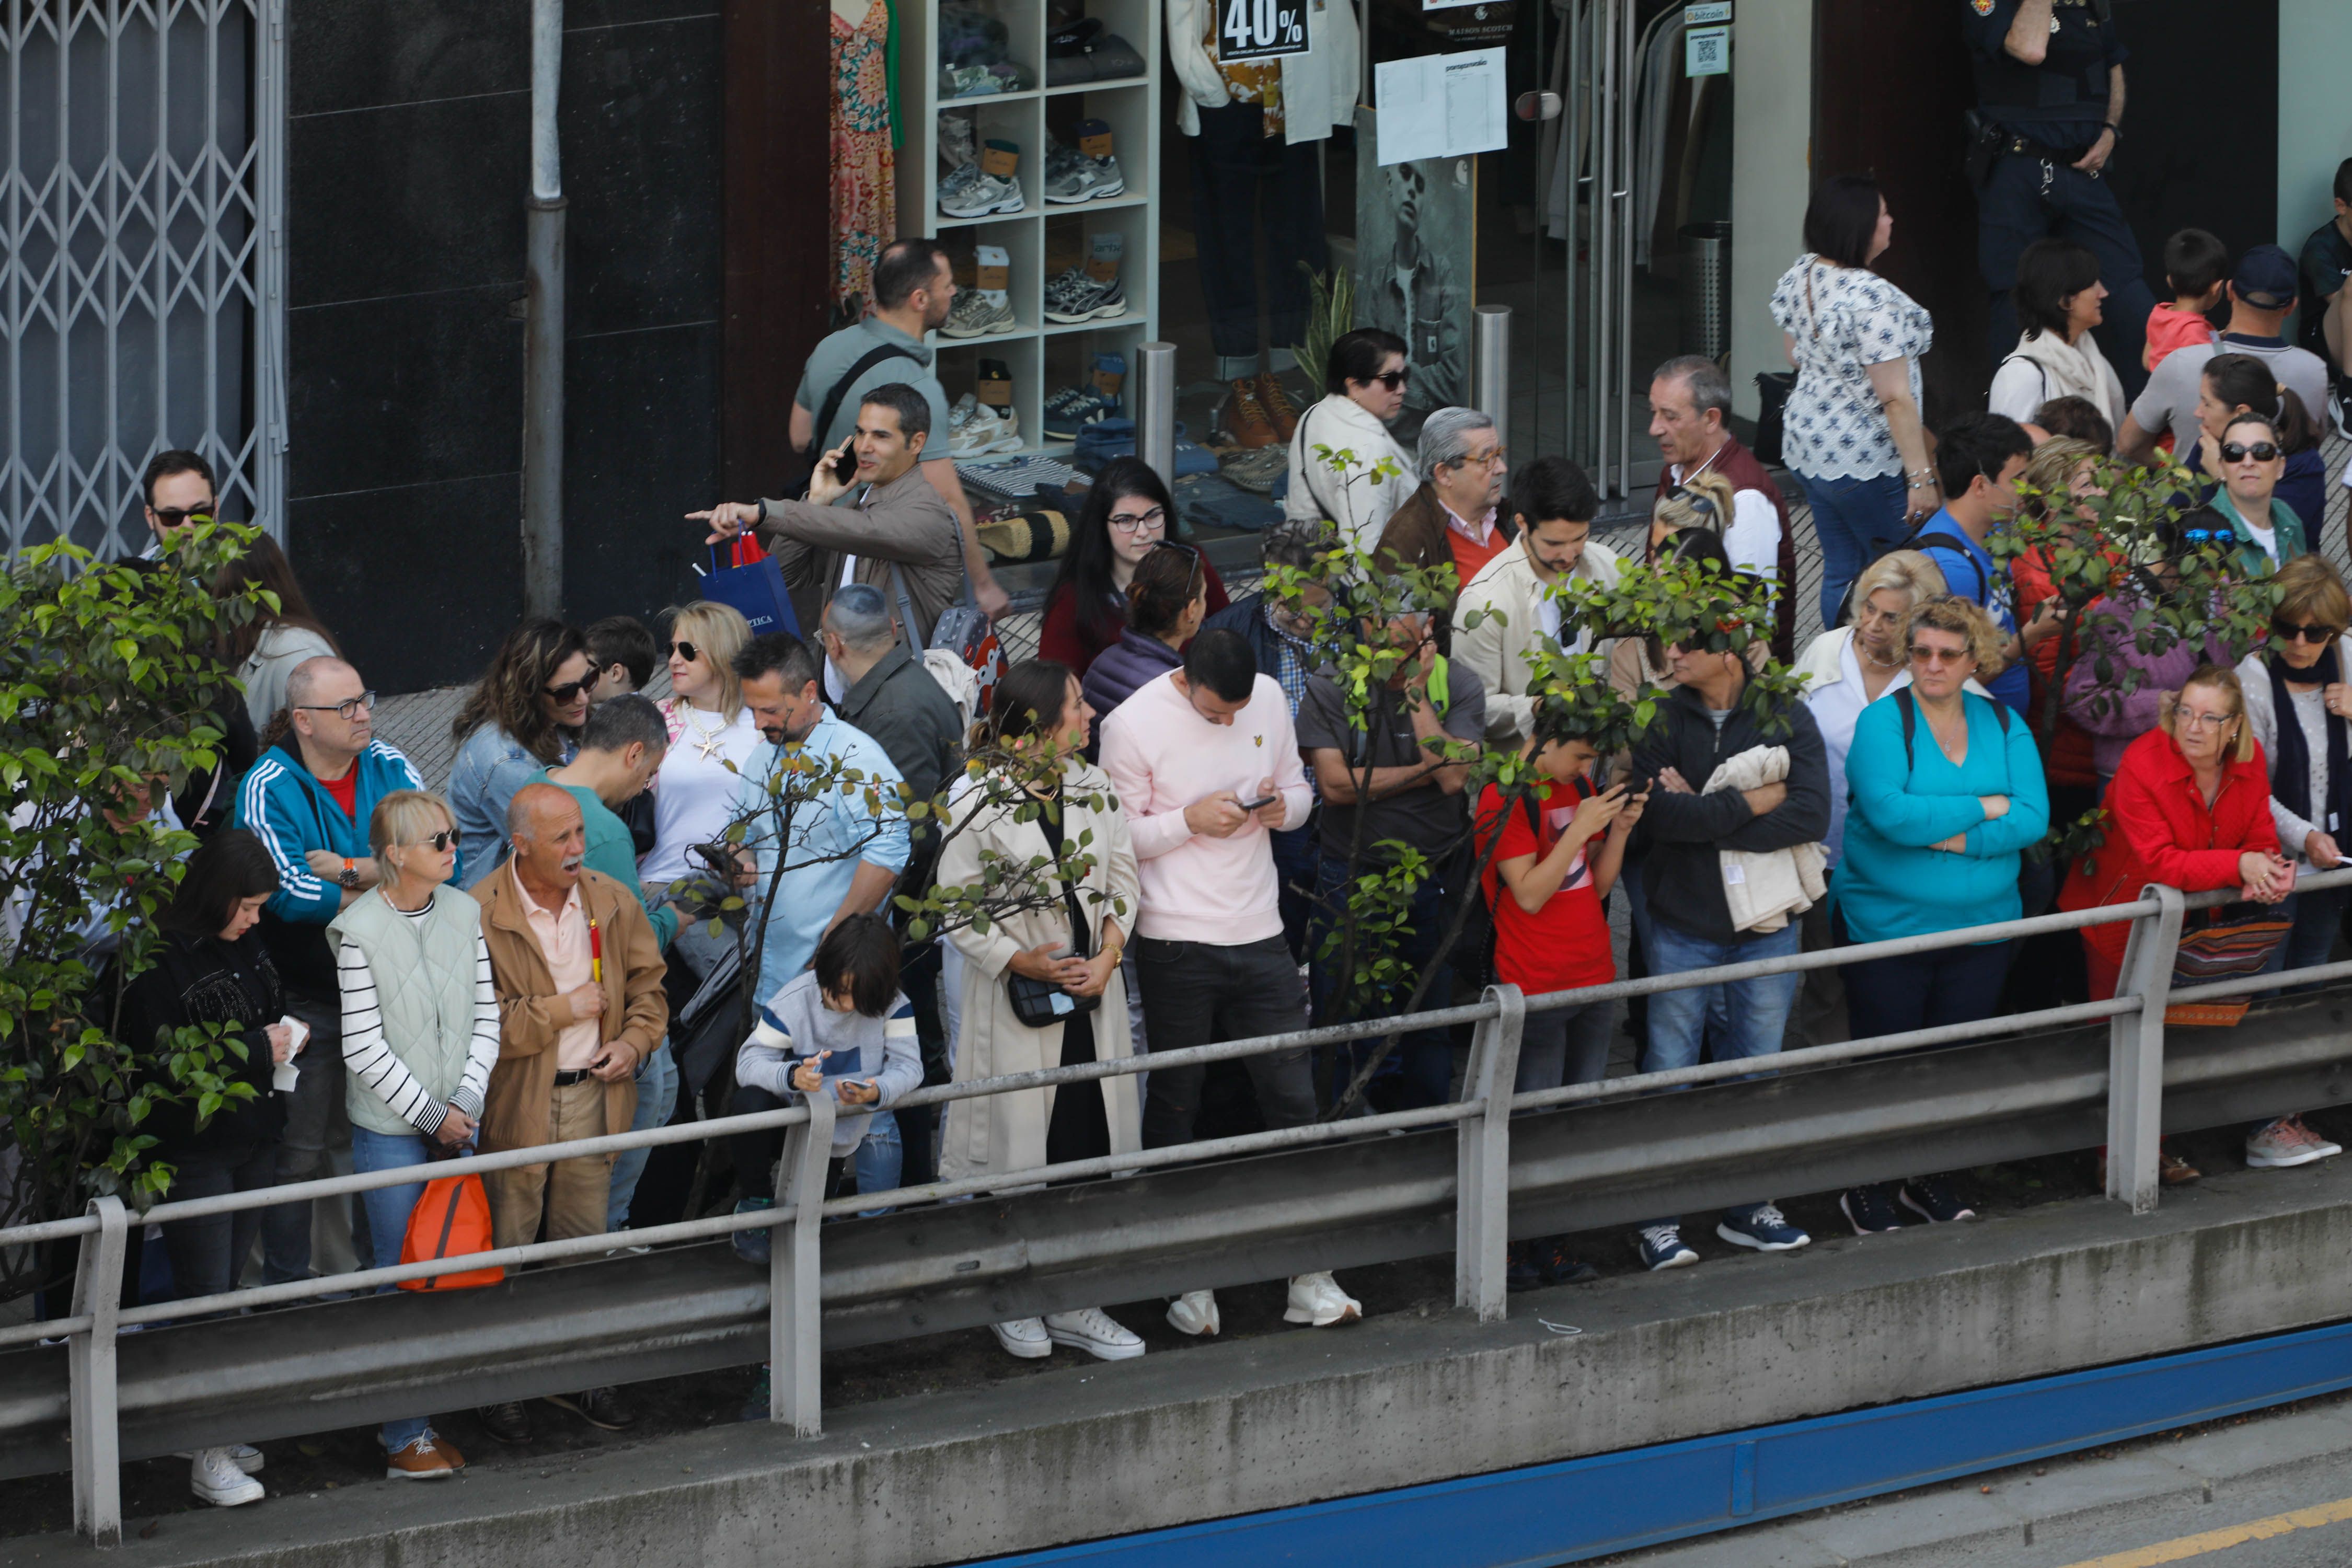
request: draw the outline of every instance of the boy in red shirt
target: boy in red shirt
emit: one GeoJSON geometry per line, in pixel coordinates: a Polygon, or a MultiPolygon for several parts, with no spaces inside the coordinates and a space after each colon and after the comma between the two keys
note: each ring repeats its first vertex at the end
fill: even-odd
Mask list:
{"type": "MultiPolygon", "coordinates": [[[[1611,933],[1602,902],[1621,874],[1626,845],[1646,801],[1622,783],[1600,791],[1590,777],[1598,754],[1591,741],[1560,733],[1538,710],[1537,733],[1521,749],[1541,780],[1533,794],[1511,799],[1492,784],[1482,795],[1476,818],[1478,847],[1501,836],[1485,876],[1485,890],[1494,916],[1496,976],[1530,996],[1608,984],[1617,978],[1611,933]]],[[[1526,1015],[1515,1093],[1603,1079],[1618,1004],[1603,1001],[1526,1015]]],[[[1512,1244],[1507,1284],[1514,1290],[1593,1279],[1592,1267],[1570,1257],[1558,1240],[1512,1244]]]]}
{"type": "Polygon", "coordinates": [[[2152,372],[2167,356],[2183,347],[2209,345],[2217,341],[2207,314],[2221,304],[2231,260],[2222,241],[2209,232],[2189,227],[2173,235],[2166,244],[2164,257],[2165,274],[2176,298],[2169,303],[2159,303],[2152,309],[2147,324],[2143,357],[2144,368],[2152,372]]]}

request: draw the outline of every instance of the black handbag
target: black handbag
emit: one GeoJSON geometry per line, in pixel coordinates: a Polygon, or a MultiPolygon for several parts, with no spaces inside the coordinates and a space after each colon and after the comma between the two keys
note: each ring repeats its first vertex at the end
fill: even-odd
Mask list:
{"type": "MultiPolygon", "coordinates": [[[[1076,996],[1057,984],[1024,976],[1008,970],[1005,976],[1008,997],[1016,1021],[1029,1028],[1044,1028],[1098,1008],[1101,995],[1076,996]]],[[[1087,928],[1070,882],[1066,879],[1060,882],[1072,936],[1072,952],[1078,957],[1088,957],[1087,928]]]]}
{"type": "Polygon", "coordinates": [[[1785,405],[1793,389],[1794,372],[1759,372],[1755,378],[1759,396],[1759,410],[1752,454],[1767,467],[1784,467],[1784,436],[1785,405]]]}

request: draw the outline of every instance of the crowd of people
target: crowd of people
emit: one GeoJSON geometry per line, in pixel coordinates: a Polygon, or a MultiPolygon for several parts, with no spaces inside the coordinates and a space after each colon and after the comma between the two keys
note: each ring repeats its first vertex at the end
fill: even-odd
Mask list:
{"type": "MultiPolygon", "coordinates": [[[[1398,1011],[1413,985],[1428,1008],[1496,980],[1549,994],[1622,977],[1611,910],[1626,906],[1625,973],[1664,975],[2129,900],[2151,880],[2265,906],[2272,969],[2323,961],[2352,899],[2294,890],[2299,870],[2342,865],[2352,691],[2338,663],[2352,596],[2322,555],[2315,426],[2336,372],[2281,337],[2297,268],[2272,246],[2235,258],[2193,229],[2166,249],[2175,298],[2150,318],[2146,389],[2128,405],[2091,335],[2108,297],[2093,251],[2054,237],[2024,247],[2012,299],[2021,336],[1981,410],[1927,427],[1917,367],[1933,323],[1871,267],[1894,220],[1867,178],[1825,181],[1771,305],[1795,368],[1784,446],[1823,557],[1820,637],[1794,647],[1795,533],[1780,484],[1729,428],[1730,385],[1714,360],[1669,360],[1649,391],[1663,468],[1638,564],[1696,569],[1731,602],[1770,605],[1752,642],[1620,634],[1571,608],[1635,563],[1591,537],[1600,498],[1565,457],[1511,463],[1490,416],[1443,407],[1399,440],[1406,345],[1377,329],[1342,335],[1293,447],[1287,519],[1262,542],[1273,585],[1234,598],[1150,466],[1115,458],[1079,503],[1033,659],[950,679],[932,635],[960,598],[999,611],[952,467],[929,455],[943,405],[920,331],[955,291],[936,246],[900,241],[876,268],[877,315],[819,348],[794,416],[814,460],[805,498],[722,503],[690,516],[714,543],[749,537],[777,559],[804,637],[709,600],[581,627],[533,619],[503,638],[461,710],[445,792],[374,731],[376,697],[267,538],[221,573],[215,592],[275,595],[219,651],[243,686],[223,783],[158,809],[201,832],[125,1016],[134,1037],[204,1022],[241,1034],[252,1098],[152,1125],[180,1198],[519,1148],[835,1097],[829,1190],[864,1194],[1118,1155],[1359,1110],[1427,1107],[1460,1094],[1462,1042],[1446,1030],[1046,1089],[900,1110],[914,1087],[1140,1056],[1398,1011]],[[2202,500],[2074,619],[2046,557],[1991,548],[2023,509],[2089,511],[2110,467],[2169,458],[2189,467],[2202,500]],[[2135,635],[2192,556],[2220,583],[2270,583],[2277,601],[2259,647],[2135,635]],[[1391,983],[1366,987],[1343,934],[1353,885],[1412,865],[1396,925],[1391,983]],[[1656,717],[1620,751],[1554,685],[1558,658],[1589,652],[1656,717]],[[911,930],[907,909],[1009,865],[1040,868],[1042,891],[984,919],[911,930]],[[1355,616],[1339,562],[1450,586],[1434,600],[1355,616]],[[2058,826],[2104,804],[2104,839],[2069,864],[2035,854],[2058,826]],[[696,998],[740,970],[751,1008],[710,1034],[696,998]],[[1386,680],[1350,687],[1346,647],[1384,650],[1386,680]],[[862,784],[796,798],[785,779],[809,769],[862,784]],[[1801,696],[1750,689],[1771,659],[1801,677],[1801,696]],[[1442,936],[1465,900],[1487,917],[1469,943],[1442,936]],[[1523,787],[1479,771],[1496,756],[1523,763],[1523,787]],[[1347,440],[1356,470],[1315,454],[1347,440]]],[[[1972,1021],[2014,1004],[2016,943],[1995,942],[1656,994],[1625,1020],[1640,1071],[1773,1056],[1842,1007],[1854,1038],[1972,1021]]],[[[483,1178],[496,1246],[597,1236],[684,1216],[690,1191],[752,1215],[776,1203],[781,1132],[495,1172],[483,1178]]],[[[309,1277],[337,1225],[294,1203],[164,1230],[178,1296],[309,1277]]],[[[1528,1016],[1516,1089],[1597,1082],[1609,1073],[1621,1011],[1591,1001],[1528,1016]]],[[[1959,1182],[1930,1172],[1841,1194],[1856,1234],[1970,1215],[1959,1182]]],[[[994,1325],[1008,1354],[1142,1355],[1132,1329],[1094,1307],[994,1325]]],[[[143,480],[158,550],[215,500],[202,458],[168,452],[143,480]]],[[[424,1186],[377,1188],[341,1223],[355,1258],[397,1264],[424,1186]]],[[[430,1421],[383,1427],[389,1476],[446,1478],[466,1461],[430,1421]]],[[[1715,1216],[1722,1242],[1783,1252],[1811,1238],[1760,1194],[1715,1216]]],[[[2294,1115],[2248,1130],[2249,1164],[2290,1166],[2340,1152],[2294,1115]]],[[[1512,1244],[1513,1289],[1591,1279],[1594,1267],[1558,1237],[1512,1244]]],[[[1362,1309],[1328,1271],[1289,1280],[1285,1320],[1328,1328],[1362,1309]]],[[[210,1502],[251,1501],[252,1449],[198,1452],[192,1484],[210,1502]]],[[[1694,1264],[1680,1216],[1659,1215],[1629,1237],[1643,1268],[1694,1264]]],[[[2081,992],[2114,991],[2126,927],[2083,932],[2081,992]]],[[[595,1387],[551,1402],[608,1431],[635,1420],[624,1391],[595,1387]]],[[[1199,1288],[1168,1304],[1176,1331],[1219,1333],[1217,1297],[1199,1288]]],[[[527,1440],[537,1411],[508,1403],[477,1412],[494,1441],[527,1440]]],[[[764,1264],[771,1232],[750,1228],[733,1247],[764,1264]]]]}

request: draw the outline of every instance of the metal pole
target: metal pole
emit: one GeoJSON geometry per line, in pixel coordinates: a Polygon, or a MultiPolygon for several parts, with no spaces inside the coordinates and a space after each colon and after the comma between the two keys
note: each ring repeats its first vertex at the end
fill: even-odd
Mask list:
{"type": "Polygon", "coordinates": [[[127,1237],[127,1212],[119,1198],[109,1194],[91,1200],[89,1211],[100,1219],[100,1230],[79,1243],[72,1313],[90,1319],[90,1326],[68,1340],[69,1429],[72,1458],[72,1489],[77,1533],[92,1545],[110,1548],[121,1542],[121,1517],[117,1383],[117,1323],[127,1237]]]}
{"type": "Polygon", "coordinates": [[[1174,461],[1176,397],[1175,345],[1165,342],[1148,342],[1138,346],[1137,398],[1138,452],[1143,461],[1172,488],[1175,480],[1174,461]]]}
{"type": "Polygon", "coordinates": [[[562,58],[562,0],[532,0],[531,187],[527,199],[525,380],[522,470],[522,563],[526,615],[536,617],[560,617],[563,585],[562,458],[564,418],[565,248],[566,201],[562,193],[557,118],[562,58]]]}
{"type": "Polygon", "coordinates": [[[1456,1257],[1456,1305],[1473,1310],[1481,1322],[1499,1322],[1507,1315],[1510,1115],[1525,1015],[1525,998],[1517,985],[1488,986],[1485,998],[1499,1005],[1498,1017],[1479,1026],[1475,1035],[1466,1094],[1475,1096],[1481,1113],[1457,1126],[1456,1257]]]}
{"type": "Polygon", "coordinates": [[[1473,406],[1494,421],[1499,441],[1507,447],[1509,443],[1510,333],[1513,310],[1508,305],[1477,305],[1474,311],[1474,354],[1473,406]]]}
{"type": "Polygon", "coordinates": [[[2110,1024],[2106,1195],[2129,1204],[2135,1215],[2152,1213],[2157,1206],[2162,1115],[2165,1015],[2184,914],[2183,893],[2168,886],[2148,885],[2140,896],[2158,900],[2159,913],[2134,921],[2121,968],[2117,994],[2140,996],[2143,1005],[2136,1015],[2116,1016],[2110,1024]]]}
{"type": "Polygon", "coordinates": [[[1580,335],[1579,255],[1584,231],[1580,220],[1580,195],[1589,182],[1582,130],[1590,116],[1589,97],[1583,81],[1586,16],[1575,6],[1590,0],[1571,0],[1572,9],[1567,21],[1568,67],[1563,79],[1568,101],[1562,116],[1563,157],[1568,159],[1565,239],[1564,243],[1563,445],[1571,461],[1584,461],[1580,404],[1578,395],[1580,335]]]}
{"type": "Polygon", "coordinates": [[[1626,5],[1620,44],[1620,91],[1618,95],[1620,178],[1614,195],[1620,205],[1619,226],[1617,362],[1613,385],[1617,409],[1617,472],[1622,494],[1631,495],[1631,395],[1632,282],[1635,247],[1635,210],[1633,189],[1635,163],[1633,106],[1634,98],[1634,45],[1640,24],[1634,5],[1626,5]]]}
{"type": "Polygon", "coordinates": [[[821,1435],[821,1263],[819,1243],[835,1119],[834,1100],[829,1091],[803,1096],[812,1118],[789,1133],[783,1160],[788,1175],[782,1200],[794,1214],[771,1236],[771,1420],[793,1422],[796,1436],[812,1438],[821,1435]]]}

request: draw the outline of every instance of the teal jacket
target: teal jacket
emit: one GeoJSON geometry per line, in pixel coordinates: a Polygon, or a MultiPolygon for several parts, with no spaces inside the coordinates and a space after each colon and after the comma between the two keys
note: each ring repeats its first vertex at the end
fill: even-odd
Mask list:
{"type": "Polygon", "coordinates": [[[2240,568],[2250,579],[2271,576],[2280,565],[2311,551],[2300,516],[2289,505],[2273,495],[2271,500],[2269,524],[2273,531],[2277,548],[2276,563],[2244,531],[2242,515],[2225,488],[2216,489],[2210,502],[2216,511],[2231,521],[2240,536],[2235,559],[2240,568]]]}
{"type": "MultiPolygon", "coordinates": [[[[638,874],[635,842],[628,827],[591,789],[566,784],[561,786],[576,798],[582,811],[585,837],[583,864],[635,890],[661,950],[667,951],[679,926],[679,910],[666,902],[657,906],[647,895],[638,874]]],[[[540,782],[552,782],[541,769],[540,782]]]]}
{"type": "Polygon", "coordinates": [[[2042,838],[2048,828],[2047,795],[2038,749],[2029,725],[2012,715],[2004,727],[1991,700],[1964,693],[1969,741],[1964,764],[1955,767],[1937,742],[1922,711],[1906,760],[1899,707],[1892,692],[1864,709],[1847,758],[1849,804],[1843,853],[1832,892],[1850,936],[1856,942],[1881,941],[2020,918],[2021,851],[2042,838]],[[1988,820],[1979,796],[2007,795],[2011,808],[1999,819],[1988,820]],[[1928,847],[1958,835],[1966,835],[1960,853],[1928,847]]]}

